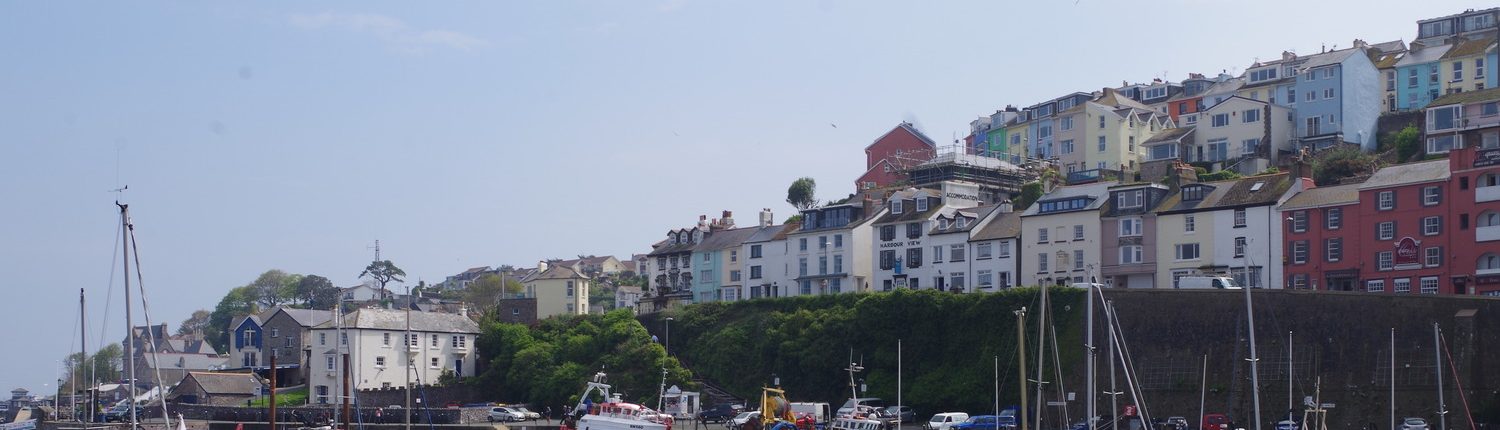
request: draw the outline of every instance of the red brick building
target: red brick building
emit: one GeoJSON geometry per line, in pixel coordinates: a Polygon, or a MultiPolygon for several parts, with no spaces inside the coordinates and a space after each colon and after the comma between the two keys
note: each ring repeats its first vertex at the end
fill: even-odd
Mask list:
{"type": "Polygon", "coordinates": [[[903,122],[865,147],[867,171],[856,180],[856,190],[864,190],[886,187],[906,179],[906,169],[931,159],[936,153],[936,143],[907,122],[903,122]]]}
{"type": "Polygon", "coordinates": [[[1455,287],[1450,277],[1452,242],[1459,230],[1450,224],[1449,210],[1453,203],[1447,190],[1450,177],[1448,160],[1430,161],[1389,166],[1377,171],[1359,187],[1359,205],[1365,237],[1357,252],[1360,259],[1365,259],[1363,275],[1365,291],[1401,294],[1453,294],[1466,292],[1455,287]]]}
{"type": "Polygon", "coordinates": [[[1450,182],[1449,218],[1457,220],[1450,270],[1452,283],[1466,294],[1500,296],[1500,148],[1469,147],[1451,151],[1448,160],[1452,178],[1450,182]]]}
{"type": "Polygon", "coordinates": [[[1284,255],[1286,289],[1320,289],[1338,291],[1362,291],[1361,274],[1371,273],[1364,266],[1364,260],[1358,252],[1362,241],[1369,229],[1361,224],[1359,201],[1359,183],[1315,188],[1300,192],[1281,205],[1281,212],[1286,218],[1283,222],[1284,237],[1287,243],[1284,255]]]}

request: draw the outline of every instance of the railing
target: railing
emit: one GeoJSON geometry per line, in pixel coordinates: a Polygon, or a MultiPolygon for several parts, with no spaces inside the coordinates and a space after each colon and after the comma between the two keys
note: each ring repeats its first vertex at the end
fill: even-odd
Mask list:
{"type": "Polygon", "coordinates": [[[1476,241],[1483,242],[1500,240],[1500,226],[1484,226],[1476,228],[1476,241]]]}
{"type": "Polygon", "coordinates": [[[1475,203],[1495,201],[1500,200],[1500,186],[1489,186],[1485,187],[1477,187],[1475,190],[1475,203]]]}

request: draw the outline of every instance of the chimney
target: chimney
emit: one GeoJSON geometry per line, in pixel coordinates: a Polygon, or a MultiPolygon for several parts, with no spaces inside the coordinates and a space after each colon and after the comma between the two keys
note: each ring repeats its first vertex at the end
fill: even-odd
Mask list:
{"type": "Polygon", "coordinates": [[[729,229],[735,227],[734,222],[732,216],[732,211],[724,210],[722,213],[721,223],[723,224],[723,228],[729,229]]]}
{"type": "Polygon", "coordinates": [[[710,224],[706,215],[700,215],[699,221],[697,226],[701,229],[708,229],[710,224]]]}
{"type": "Polygon", "coordinates": [[[774,224],[774,218],[771,209],[767,208],[763,208],[759,215],[759,227],[768,227],[774,224]]]}
{"type": "Polygon", "coordinates": [[[548,270],[549,264],[545,261],[538,261],[537,266],[537,273],[539,274],[544,272],[548,270]]]}
{"type": "Polygon", "coordinates": [[[1000,202],[997,209],[1001,214],[1008,213],[1013,213],[1013,202],[1009,199],[1005,199],[1000,202]]]}
{"type": "Polygon", "coordinates": [[[1368,43],[1361,39],[1354,39],[1352,46],[1356,48],[1366,48],[1368,47],[1368,43]]]}
{"type": "Polygon", "coordinates": [[[1282,60],[1285,61],[1289,61],[1294,59],[1297,57],[1296,54],[1290,51],[1283,51],[1282,56],[1282,60]]]}

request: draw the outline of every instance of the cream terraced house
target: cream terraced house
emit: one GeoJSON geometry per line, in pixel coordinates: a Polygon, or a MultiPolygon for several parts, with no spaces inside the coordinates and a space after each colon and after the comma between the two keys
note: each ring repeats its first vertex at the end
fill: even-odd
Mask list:
{"type": "Polygon", "coordinates": [[[1022,214],[1022,269],[1020,275],[1024,285],[1064,285],[1098,279],[1098,267],[1090,268],[1088,262],[1100,262],[1100,209],[1105,203],[1111,182],[1059,187],[1042,196],[1022,214]]]}
{"type": "Polygon", "coordinates": [[[338,317],[309,330],[309,351],[312,359],[308,366],[309,402],[319,404],[337,403],[342,387],[342,379],[346,371],[354,390],[405,386],[409,378],[413,384],[434,384],[445,371],[459,377],[476,375],[477,349],[475,342],[480,331],[477,323],[460,314],[366,308],[338,317]],[[349,368],[343,366],[343,356],[348,356],[349,368]],[[409,317],[411,337],[406,337],[409,317]],[[402,371],[409,367],[410,373],[402,371]]]}
{"type": "Polygon", "coordinates": [[[522,280],[525,290],[526,297],[536,299],[537,307],[537,318],[542,319],[557,315],[588,315],[588,300],[591,283],[589,278],[570,267],[561,265],[550,265],[545,262],[539,262],[536,270],[522,280]]]}

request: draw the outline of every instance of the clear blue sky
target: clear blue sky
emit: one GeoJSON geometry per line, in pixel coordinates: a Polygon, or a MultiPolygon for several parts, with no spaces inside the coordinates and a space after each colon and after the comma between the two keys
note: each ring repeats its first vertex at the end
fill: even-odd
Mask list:
{"type": "MultiPolygon", "coordinates": [[[[437,281],[471,266],[531,263],[544,258],[643,252],[667,231],[728,208],[748,222],[762,206],[786,217],[785,187],[799,175],[816,177],[822,200],[843,197],[863,170],[863,146],[906,118],[942,142],[966,132],[969,120],[1008,104],[1029,105],[1061,94],[1196,72],[1240,71],[1257,58],[1277,58],[1284,49],[1306,54],[1361,38],[1373,43],[1414,37],[1416,20],[1490,5],[1472,1],[1437,2],[1173,1],[1146,3],[1093,0],[1028,2],[746,1],[656,1],[411,3],[402,2],[244,3],[0,2],[0,269],[5,276],[0,344],[9,348],[0,371],[0,388],[53,389],[59,360],[76,347],[76,290],[90,292],[90,351],[99,347],[117,220],[112,189],[128,184],[153,319],[176,325],[195,309],[211,309],[224,293],[270,268],[325,276],[342,286],[354,284],[379,238],[384,253],[417,280],[437,281]]],[[[105,339],[119,342],[124,330],[117,278],[105,339]]]]}

